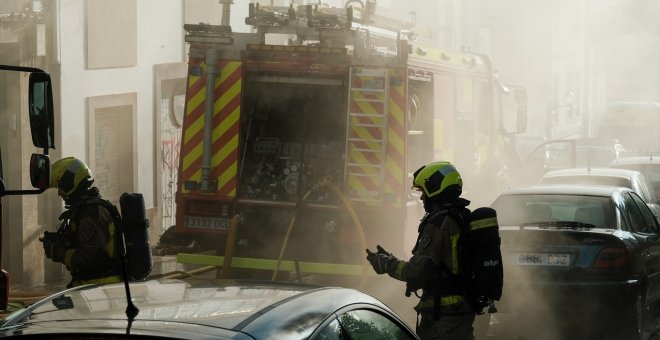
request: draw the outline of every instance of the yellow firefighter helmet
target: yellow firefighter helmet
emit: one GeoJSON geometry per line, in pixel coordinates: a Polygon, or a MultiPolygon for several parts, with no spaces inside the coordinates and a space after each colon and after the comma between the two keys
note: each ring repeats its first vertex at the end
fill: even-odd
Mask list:
{"type": "Polygon", "coordinates": [[[91,171],[85,163],[74,157],[66,157],[55,162],[52,166],[50,185],[51,188],[57,188],[59,195],[65,198],[69,198],[71,194],[78,190],[85,190],[90,188],[94,180],[91,171]]]}
{"type": "Polygon", "coordinates": [[[462,192],[462,179],[459,173],[451,163],[447,162],[435,162],[423,166],[414,173],[413,187],[422,190],[425,194],[427,198],[433,198],[443,193],[452,194],[459,197],[462,192]]]}

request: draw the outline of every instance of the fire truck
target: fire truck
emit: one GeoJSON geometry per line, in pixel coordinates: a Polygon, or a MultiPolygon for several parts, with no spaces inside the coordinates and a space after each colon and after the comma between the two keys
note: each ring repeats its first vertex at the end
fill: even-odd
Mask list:
{"type": "MultiPolygon", "coordinates": [[[[7,196],[20,196],[41,194],[48,188],[50,176],[50,159],[48,155],[48,151],[55,148],[54,141],[55,136],[54,121],[54,110],[51,79],[49,74],[39,68],[10,65],[0,65],[0,72],[4,75],[14,71],[20,74],[28,74],[27,84],[21,79],[19,92],[27,92],[28,101],[13,107],[26,108],[13,113],[20,117],[23,112],[29,116],[30,134],[34,148],[42,149],[41,153],[33,152],[30,157],[28,169],[31,184],[34,189],[22,189],[22,180],[13,176],[6,176],[3,172],[2,151],[0,147],[0,264],[2,255],[2,238],[3,232],[2,199],[7,196]]],[[[9,299],[10,274],[4,269],[0,269],[0,312],[7,310],[9,299]]],[[[23,162],[27,160],[14,154],[12,160],[23,162]]],[[[17,148],[12,150],[16,152],[17,148]]]]}
{"type": "MultiPolygon", "coordinates": [[[[249,4],[249,15],[244,21],[253,27],[252,33],[233,33],[228,23],[229,11],[226,3],[221,25],[186,25],[186,42],[190,44],[187,86],[176,199],[176,232],[211,238],[215,235],[231,235],[232,226],[236,228],[235,234],[218,248],[218,255],[234,256],[232,265],[272,270],[274,261],[292,260],[297,272],[356,273],[355,268],[341,265],[364,265],[365,247],[374,248],[378,243],[396,254],[407,255],[414,242],[423,209],[411,194],[411,173],[423,164],[440,159],[455,163],[466,181],[484,175],[489,164],[500,161],[511,135],[525,130],[525,89],[500,84],[487,56],[416,45],[413,25],[376,15],[374,3],[368,0],[365,7],[332,8],[315,5],[280,7],[249,4]]],[[[179,263],[219,263],[217,258],[208,262],[179,254],[179,263]]]]}

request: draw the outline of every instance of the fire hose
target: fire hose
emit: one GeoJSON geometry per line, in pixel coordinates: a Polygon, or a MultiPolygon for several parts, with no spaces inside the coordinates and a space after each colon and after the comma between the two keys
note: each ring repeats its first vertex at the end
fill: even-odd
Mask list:
{"type": "MultiPolygon", "coordinates": [[[[329,187],[338,197],[350,215],[359,238],[361,247],[365,250],[367,248],[366,239],[364,234],[364,230],[358,216],[350,202],[338,187],[332,183],[329,179],[325,178],[319,182],[319,188],[324,187],[329,187]]],[[[271,281],[275,281],[277,275],[279,271],[284,253],[287,246],[290,235],[296,220],[302,209],[299,209],[292,217],[287,227],[287,231],[278,257],[275,269],[271,278],[271,281]]],[[[366,280],[368,268],[365,262],[362,267],[362,273],[359,288],[363,288],[366,280]]],[[[301,201],[301,204],[311,193],[314,189],[309,189],[304,195],[301,201]]]]}

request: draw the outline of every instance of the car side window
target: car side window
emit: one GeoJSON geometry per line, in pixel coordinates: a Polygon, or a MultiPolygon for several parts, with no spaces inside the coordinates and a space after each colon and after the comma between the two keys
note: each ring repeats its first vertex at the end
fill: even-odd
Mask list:
{"type": "Polygon", "coordinates": [[[334,320],[327,325],[314,339],[340,340],[349,339],[356,340],[371,339],[375,340],[384,339],[393,339],[410,340],[416,338],[397,321],[377,312],[370,310],[361,309],[349,311],[339,316],[338,320],[334,320]]]}
{"type": "Polygon", "coordinates": [[[646,233],[657,233],[660,231],[655,217],[644,201],[635,193],[629,193],[626,197],[626,206],[633,223],[633,230],[636,231],[646,233]]]}
{"type": "Polygon", "coordinates": [[[623,194],[624,202],[624,210],[623,212],[631,223],[629,230],[635,232],[641,232],[643,228],[644,224],[644,220],[639,210],[633,200],[631,196],[627,194],[623,194]]]}
{"type": "Polygon", "coordinates": [[[316,340],[349,340],[351,339],[347,332],[343,329],[338,319],[334,319],[325,327],[313,338],[316,340]]]}

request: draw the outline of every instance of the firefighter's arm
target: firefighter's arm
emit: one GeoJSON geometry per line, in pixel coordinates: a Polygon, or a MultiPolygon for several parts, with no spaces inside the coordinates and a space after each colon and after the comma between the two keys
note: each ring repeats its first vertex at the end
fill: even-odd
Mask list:
{"type": "Polygon", "coordinates": [[[422,285],[427,282],[438,279],[439,276],[438,265],[441,260],[438,256],[443,248],[442,239],[440,233],[440,228],[431,224],[423,226],[417,241],[415,252],[409,261],[405,261],[399,260],[392,272],[388,273],[393,278],[415,285],[422,285]]]}
{"type": "Polygon", "coordinates": [[[56,262],[62,263],[64,261],[66,250],[67,250],[60,240],[57,233],[48,232],[46,231],[40,239],[39,239],[42,243],[46,257],[56,262]]]}

